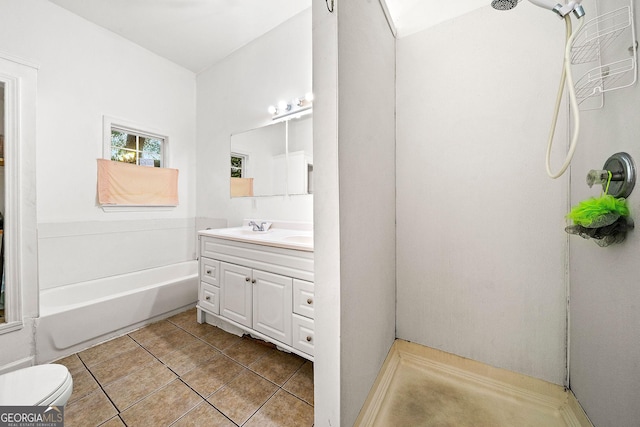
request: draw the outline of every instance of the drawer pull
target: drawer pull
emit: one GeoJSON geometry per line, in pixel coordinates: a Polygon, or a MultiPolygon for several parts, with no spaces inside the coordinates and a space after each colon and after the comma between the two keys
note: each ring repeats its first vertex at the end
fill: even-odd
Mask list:
{"type": "Polygon", "coordinates": [[[309,298],[307,300],[307,304],[310,305],[313,303],[313,299],[309,298]]]}
{"type": "Polygon", "coordinates": [[[249,279],[251,278],[247,277],[246,276],[245,281],[249,282],[251,280],[249,279]]]}
{"type": "Polygon", "coordinates": [[[206,296],[205,300],[206,299],[208,301],[210,301],[211,297],[210,296],[206,296]]]}
{"type": "Polygon", "coordinates": [[[311,336],[307,336],[306,339],[307,342],[311,342],[312,341],[312,337],[311,336]]]}
{"type": "Polygon", "coordinates": [[[207,274],[209,275],[212,274],[212,270],[207,270],[206,273],[207,274]]]}

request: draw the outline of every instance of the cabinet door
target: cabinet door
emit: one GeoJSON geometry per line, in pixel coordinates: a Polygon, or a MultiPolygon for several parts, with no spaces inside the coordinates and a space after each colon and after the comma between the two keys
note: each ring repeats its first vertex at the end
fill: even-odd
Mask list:
{"type": "Polygon", "coordinates": [[[287,345],[291,345],[292,284],[293,279],[288,277],[278,275],[257,270],[253,270],[253,277],[254,282],[253,287],[254,295],[253,318],[253,329],[263,333],[287,345]]]}
{"type": "Polygon", "coordinates": [[[233,264],[230,264],[222,262],[220,272],[220,313],[221,315],[248,327],[252,327],[252,296],[251,269],[233,264]]]}

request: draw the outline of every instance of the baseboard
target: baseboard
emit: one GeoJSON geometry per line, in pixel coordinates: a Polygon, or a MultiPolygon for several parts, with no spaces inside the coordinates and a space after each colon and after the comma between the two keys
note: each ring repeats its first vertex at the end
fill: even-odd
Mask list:
{"type": "Polygon", "coordinates": [[[0,375],[20,369],[32,366],[35,364],[35,357],[31,356],[13,362],[0,367],[0,375]]]}

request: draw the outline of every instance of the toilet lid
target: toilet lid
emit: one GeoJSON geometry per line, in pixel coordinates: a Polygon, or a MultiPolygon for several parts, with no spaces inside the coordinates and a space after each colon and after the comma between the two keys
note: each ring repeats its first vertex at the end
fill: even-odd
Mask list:
{"type": "Polygon", "coordinates": [[[48,401],[51,396],[60,394],[59,389],[69,383],[70,375],[66,366],[55,364],[45,364],[26,368],[0,375],[0,406],[35,406],[48,401]]]}

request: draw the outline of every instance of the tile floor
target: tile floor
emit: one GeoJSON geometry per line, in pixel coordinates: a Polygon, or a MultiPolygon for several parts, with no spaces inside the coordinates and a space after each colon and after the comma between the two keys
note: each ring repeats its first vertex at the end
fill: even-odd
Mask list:
{"type": "Polygon", "coordinates": [[[210,325],[197,323],[195,308],[54,362],[67,366],[73,376],[74,389],[65,409],[65,427],[120,426],[136,427],[189,426],[244,426],[251,427],[284,426],[301,427],[313,425],[313,364],[298,356],[277,350],[269,344],[246,337],[235,336],[210,325]]]}

